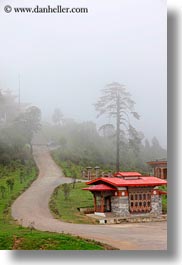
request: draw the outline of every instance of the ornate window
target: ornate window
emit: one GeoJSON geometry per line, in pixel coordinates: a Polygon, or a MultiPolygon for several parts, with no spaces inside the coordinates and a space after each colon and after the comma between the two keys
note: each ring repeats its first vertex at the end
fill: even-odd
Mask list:
{"type": "Polygon", "coordinates": [[[130,189],[129,192],[129,209],[131,213],[143,213],[150,212],[151,210],[151,190],[145,188],[141,189],[143,188],[139,189],[130,189]]]}

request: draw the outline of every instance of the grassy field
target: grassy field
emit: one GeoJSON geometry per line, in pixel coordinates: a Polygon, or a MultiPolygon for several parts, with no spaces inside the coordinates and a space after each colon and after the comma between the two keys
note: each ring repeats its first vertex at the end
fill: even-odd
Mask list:
{"type": "Polygon", "coordinates": [[[79,211],[78,212],[78,208],[93,208],[93,196],[90,192],[82,190],[82,188],[86,187],[87,185],[83,183],[78,183],[78,181],[73,189],[73,184],[68,184],[69,188],[70,189],[68,198],[65,198],[63,186],[61,185],[55,189],[50,201],[50,207],[55,216],[63,221],[74,223],[80,223],[93,224],[96,222],[90,218],[89,218],[84,214],[79,211]]]}
{"type": "Polygon", "coordinates": [[[0,166],[0,187],[5,187],[1,188],[0,199],[0,249],[11,250],[11,249],[24,250],[100,250],[107,249],[107,247],[93,241],[85,240],[78,237],[74,237],[70,235],[64,234],[59,234],[47,232],[41,232],[36,230],[32,230],[28,228],[24,228],[16,224],[16,222],[11,218],[10,207],[12,203],[32,182],[36,178],[37,172],[35,167],[30,168],[25,166],[23,168],[23,175],[22,172],[22,167],[18,163],[15,169],[10,169],[0,166]],[[7,180],[12,178],[14,183],[12,190],[8,187],[7,180]],[[4,188],[5,188],[5,192],[3,192],[4,188]]]}

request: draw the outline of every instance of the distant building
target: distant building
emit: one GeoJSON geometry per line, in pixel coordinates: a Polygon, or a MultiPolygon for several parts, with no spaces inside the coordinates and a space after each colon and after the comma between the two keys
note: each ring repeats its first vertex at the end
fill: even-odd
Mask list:
{"type": "Polygon", "coordinates": [[[101,177],[90,181],[86,183],[89,187],[83,189],[89,191],[93,194],[94,200],[94,214],[107,217],[108,213],[113,214],[113,216],[121,217],[126,218],[134,216],[160,216],[162,213],[162,200],[161,195],[165,193],[158,188],[160,186],[167,185],[167,181],[151,176],[143,176],[137,172],[119,172],[110,177],[101,177]]]}
{"type": "Polygon", "coordinates": [[[158,178],[165,179],[167,179],[167,161],[165,160],[156,160],[154,161],[150,161],[146,163],[151,166],[153,169],[153,175],[158,178]]]}

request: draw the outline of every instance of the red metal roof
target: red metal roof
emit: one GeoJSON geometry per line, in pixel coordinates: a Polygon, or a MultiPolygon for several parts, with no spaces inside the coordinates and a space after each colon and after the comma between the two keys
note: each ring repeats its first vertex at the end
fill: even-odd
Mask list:
{"type": "Polygon", "coordinates": [[[167,181],[151,176],[141,176],[137,179],[131,179],[127,178],[127,179],[115,177],[103,177],[92,180],[86,183],[86,184],[90,185],[95,184],[100,184],[107,183],[114,186],[114,187],[118,187],[137,186],[158,186],[167,185],[167,181]]]}
{"type": "Polygon", "coordinates": [[[113,175],[116,177],[117,176],[128,177],[132,176],[130,177],[135,177],[139,176],[137,177],[141,176],[141,174],[137,172],[117,172],[113,175]]]}
{"type": "Polygon", "coordinates": [[[116,190],[116,188],[108,186],[109,185],[103,184],[97,184],[99,185],[95,185],[87,188],[83,188],[83,190],[96,191],[112,191],[116,190]]]}

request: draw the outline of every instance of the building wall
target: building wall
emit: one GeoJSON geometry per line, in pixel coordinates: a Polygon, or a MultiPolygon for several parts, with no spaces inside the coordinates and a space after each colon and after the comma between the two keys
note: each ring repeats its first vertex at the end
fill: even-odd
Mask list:
{"type": "Polygon", "coordinates": [[[161,215],[162,213],[162,199],[161,195],[155,194],[157,195],[151,195],[151,201],[152,209],[150,213],[157,216],[157,215],[161,215]]]}
{"type": "Polygon", "coordinates": [[[146,163],[151,166],[153,169],[153,174],[155,177],[163,179],[167,179],[167,161],[151,161],[146,163]]]}
{"type": "MultiPolygon", "coordinates": [[[[129,205],[128,196],[120,197],[116,196],[112,196],[114,197],[111,197],[111,208],[113,213],[117,216],[124,217],[128,217],[136,215],[129,212],[129,205]]],[[[161,195],[151,195],[151,202],[152,210],[148,213],[145,214],[147,215],[156,216],[160,216],[162,213],[162,199],[161,195]]],[[[142,215],[144,214],[146,213],[142,213],[142,215]]]]}
{"type": "Polygon", "coordinates": [[[115,196],[111,197],[111,208],[113,213],[117,216],[119,216],[126,217],[130,215],[129,211],[128,196],[118,197],[119,196],[115,196]]]}

